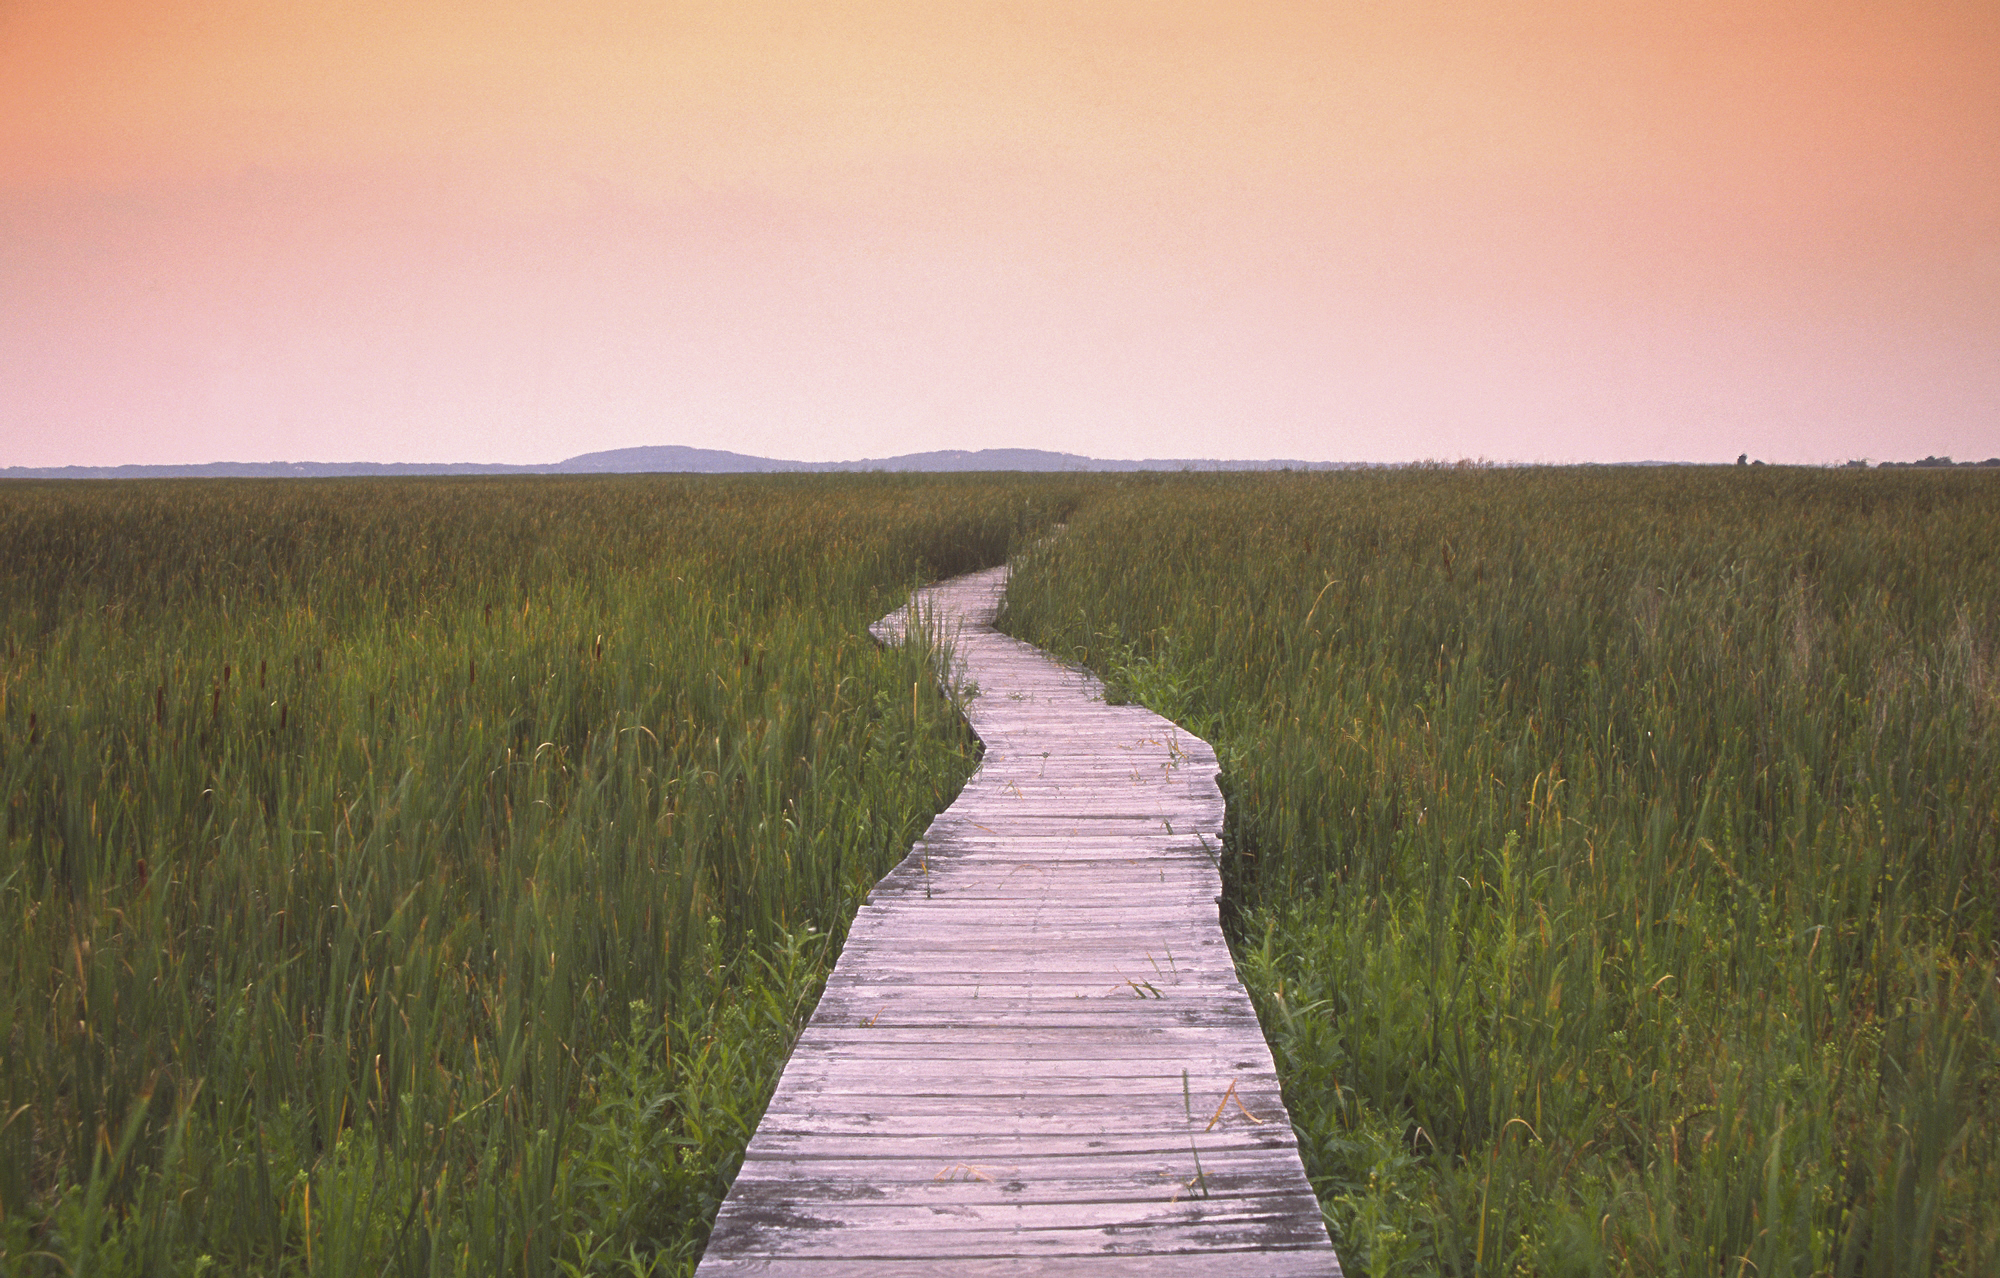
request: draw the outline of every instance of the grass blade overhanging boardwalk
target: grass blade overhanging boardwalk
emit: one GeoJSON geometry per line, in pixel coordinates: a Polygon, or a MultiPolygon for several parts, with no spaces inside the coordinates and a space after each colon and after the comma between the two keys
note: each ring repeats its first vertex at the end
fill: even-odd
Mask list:
{"type": "MultiPolygon", "coordinates": [[[[718,1220],[699,1273],[714,1278],[742,1274],[1010,1273],[1339,1275],[1339,1267],[1300,1162],[1269,1052],[1218,925],[1221,801],[1211,747],[1138,706],[1106,706],[1096,680],[990,628],[1007,574],[1002,568],[933,586],[912,605],[946,631],[960,687],[977,687],[966,712],[987,750],[979,772],[862,909],[818,1007],[797,1045],[718,1220]]],[[[904,613],[877,625],[878,638],[900,638],[904,613]]]]}

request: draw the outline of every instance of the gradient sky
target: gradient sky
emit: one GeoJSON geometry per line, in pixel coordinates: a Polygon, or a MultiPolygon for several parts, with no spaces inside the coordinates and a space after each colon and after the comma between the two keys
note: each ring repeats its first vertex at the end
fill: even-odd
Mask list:
{"type": "Polygon", "coordinates": [[[326,0],[0,0],[0,466],[220,460],[547,461],[602,448],[675,443],[813,460],[1002,445],[1133,456],[1551,460],[1829,460],[2000,454],[2000,4],[1993,0],[1401,0],[1009,3],[326,0]]]}

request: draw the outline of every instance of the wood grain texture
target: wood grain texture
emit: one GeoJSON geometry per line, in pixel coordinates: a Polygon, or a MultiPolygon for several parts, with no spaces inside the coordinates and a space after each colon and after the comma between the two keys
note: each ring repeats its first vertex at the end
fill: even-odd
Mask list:
{"type": "Polygon", "coordinates": [[[698,1273],[704,1278],[877,1275],[1228,1275],[1337,1278],[1341,1272],[1302,1168],[1267,1046],[1220,932],[1218,856],[1224,807],[1210,745],[1137,706],[1107,706],[1098,681],[992,629],[1006,573],[1002,568],[934,585],[871,631],[892,644],[914,623],[938,628],[950,642],[952,683],[970,691],[966,715],[986,748],[977,774],[865,903],[724,1202],[698,1273]]]}

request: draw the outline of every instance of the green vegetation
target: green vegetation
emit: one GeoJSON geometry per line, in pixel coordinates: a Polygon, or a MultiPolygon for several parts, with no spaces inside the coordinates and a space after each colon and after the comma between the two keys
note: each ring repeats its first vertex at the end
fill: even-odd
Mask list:
{"type": "Polygon", "coordinates": [[[1079,511],[1066,535],[1029,554],[1010,584],[1006,625],[1218,742],[1231,809],[1229,897],[1237,954],[1275,1047],[1307,1165],[1350,1273],[1405,1274],[1993,1274],[2000,1254],[2000,490],[1986,474],[1722,470],[1454,471],[1123,480],[1079,511]]]}
{"type": "Polygon", "coordinates": [[[918,648],[877,652],[863,630],[916,580],[992,565],[1068,510],[1069,481],[860,477],[693,481],[653,478],[23,485],[0,487],[0,973],[0,1269],[12,1274],[235,1273],[551,1275],[686,1269],[855,905],[968,774],[974,746],[918,648]]]}
{"type": "Polygon", "coordinates": [[[858,900],[968,773],[973,745],[917,648],[878,652],[863,632],[914,581],[995,563],[1067,516],[1071,532],[1030,552],[1010,587],[1007,625],[1218,742],[1230,799],[1229,923],[1341,1254],[1353,1273],[1990,1274],[2000,1263],[2000,494],[1983,472],[1743,470],[1477,471],[1050,479],[847,477],[210,482],[0,486],[0,1270],[10,1273],[587,1274],[686,1270],[858,900]]]}

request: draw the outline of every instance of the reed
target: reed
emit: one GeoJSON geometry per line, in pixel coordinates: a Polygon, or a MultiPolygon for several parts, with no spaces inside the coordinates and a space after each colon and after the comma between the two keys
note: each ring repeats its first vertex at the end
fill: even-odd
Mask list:
{"type": "Polygon", "coordinates": [[[1226,902],[1235,952],[1272,1040],[1309,1171],[1352,1274],[1991,1274],[2000,1254],[2000,489],[1990,476],[1697,469],[1516,471],[1427,468],[1385,473],[1126,479],[1081,507],[1065,535],[1026,552],[1010,584],[1003,626],[1104,674],[1115,694],[1141,700],[1217,742],[1230,804],[1226,902]]]}
{"type": "Polygon", "coordinates": [[[969,774],[975,743],[934,682],[924,645],[879,651],[864,630],[918,581],[997,563],[1075,504],[1073,483],[884,477],[720,479],[649,478],[15,484],[0,487],[0,972],[0,1267],[8,1273],[547,1274],[686,1272],[858,900],[969,774]]]}

